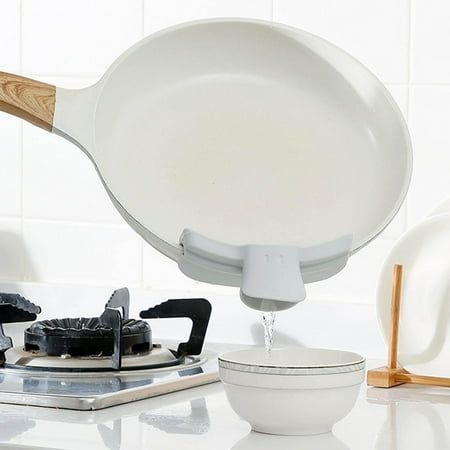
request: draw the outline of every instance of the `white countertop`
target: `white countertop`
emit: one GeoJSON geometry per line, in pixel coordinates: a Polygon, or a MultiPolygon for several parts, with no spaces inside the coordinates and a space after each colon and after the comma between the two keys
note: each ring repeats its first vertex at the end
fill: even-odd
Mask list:
{"type": "MultiPolygon", "coordinates": [[[[351,413],[334,427],[333,434],[306,437],[286,437],[265,435],[251,432],[248,424],[235,415],[228,404],[221,383],[216,383],[206,386],[94,412],[85,412],[0,404],[0,448],[23,449],[37,448],[86,450],[93,449],[196,449],[247,449],[358,450],[372,449],[385,450],[450,450],[450,389],[403,386],[387,390],[372,388],[362,385],[358,401],[351,413]]],[[[381,364],[371,361],[368,366],[373,367],[381,364]]]]}

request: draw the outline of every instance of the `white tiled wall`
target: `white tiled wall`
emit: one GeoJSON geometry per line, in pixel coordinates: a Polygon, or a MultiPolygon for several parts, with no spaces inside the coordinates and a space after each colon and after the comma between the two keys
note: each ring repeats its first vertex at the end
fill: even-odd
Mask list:
{"type": "MultiPolygon", "coordinates": [[[[309,287],[310,297],[316,299],[361,302],[372,302],[380,264],[395,241],[406,229],[422,218],[432,206],[450,194],[450,27],[450,2],[442,0],[95,0],[10,0],[2,2],[0,17],[0,70],[14,71],[65,87],[81,87],[91,84],[121,52],[146,34],[176,23],[199,18],[223,16],[245,16],[285,22],[322,36],[342,47],[362,61],[385,82],[399,104],[411,128],[415,153],[414,177],[406,205],[384,235],[353,257],[345,271],[332,279],[309,287]]],[[[1,113],[0,125],[0,279],[8,280],[141,286],[199,292],[236,292],[232,289],[209,286],[189,280],[180,273],[175,264],[158,254],[131,231],[111,205],[90,163],[80,150],[58,138],[1,113]]]]}

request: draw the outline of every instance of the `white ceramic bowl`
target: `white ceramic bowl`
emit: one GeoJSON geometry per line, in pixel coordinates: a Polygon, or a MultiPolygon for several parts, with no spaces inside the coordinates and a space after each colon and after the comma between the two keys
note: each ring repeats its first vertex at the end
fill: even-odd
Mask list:
{"type": "Polygon", "coordinates": [[[239,416],[250,423],[254,431],[272,434],[291,435],[308,435],[329,432],[335,423],[348,414],[354,405],[365,375],[365,359],[356,353],[335,350],[294,347],[273,348],[270,356],[263,347],[225,353],[219,357],[219,372],[230,405],[239,416]]]}

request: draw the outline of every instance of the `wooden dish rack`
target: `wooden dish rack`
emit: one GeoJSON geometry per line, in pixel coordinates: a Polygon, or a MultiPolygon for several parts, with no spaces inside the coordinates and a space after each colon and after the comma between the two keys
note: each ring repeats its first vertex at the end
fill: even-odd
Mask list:
{"type": "Polygon", "coordinates": [[[400,367],[398,363],[398,345],[399,323],[401,295],[401,289],[403,269],[403,265],[395,265],[393,271],[393,277],[391,306],[390,329],[388,347],[388,359],[387,366],[369,370],[367,374],[367,385],[376,387],[389,388],[407,383],[445,387],[450,387],[450,378],[427,376],[413,374],[400,367]]]}

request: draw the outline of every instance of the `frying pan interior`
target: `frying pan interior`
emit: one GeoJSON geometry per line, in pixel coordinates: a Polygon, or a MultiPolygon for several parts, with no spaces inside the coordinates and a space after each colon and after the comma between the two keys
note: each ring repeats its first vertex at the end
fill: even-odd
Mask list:
{"type": "Polygon", "coordinates": [[[114,67],[104,83],[95,113],[95,143],[93,154],[106,183],[117,199],[135,219],[165,241],[176,245],[184,228],[189,228],[218,241],[233,244],[269,244],[306,246],[323,243],[348,234],[353,234],[353,249],[359,248],[383,229],[396,212],[405,193],[410,173],[409,141],[402,118],[390,96],[379,82],[353,59],[328,43],[298,31],[245,22],[212,22],[183,27],[157,36],[143,43],[114,67]]]}

